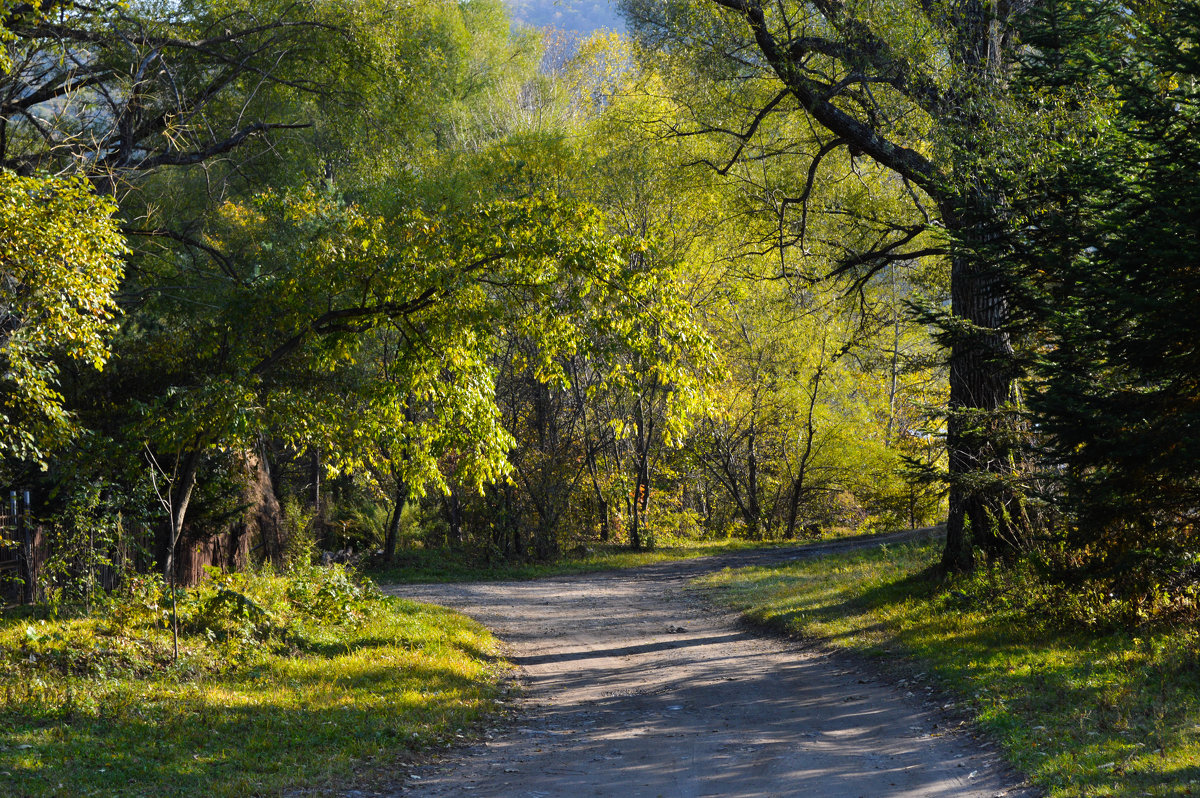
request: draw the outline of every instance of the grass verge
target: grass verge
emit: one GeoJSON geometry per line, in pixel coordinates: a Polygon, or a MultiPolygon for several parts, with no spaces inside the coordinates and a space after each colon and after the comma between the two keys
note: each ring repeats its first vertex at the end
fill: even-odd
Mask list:
{"type": "Polygon", "coordinates": [[[751,620],[882,661],[900,659],[925,674],[1001,744],[1011,762],[1055,798],[1091,796],[1186,796],[1200,793],[1200,635],[1194,627],[1140,632],[1064,630],[1053,599],[1029,573],[983,574],[954,584],[939,584],[925,575],[939,554],[934,543],[899,545],[799,562],[784,567],[731,570],[703,578],[698,584],[716,599],[743,611],[751,620]]]}
{"type": "Polygon", "coordinates": [[[215,579],[180,599],[180,658],[173,663],[168,611],[156,586],[134,583],[126,594],[92,616],[49,620],[10,610],[0,620],[0,794],[7,796],[273,796],[301,790],[307,795],[398,779],[396,768],[421,751],[443,746],[476,728],[497,710],[505,664],[497,657],[497,643],[484,628],[450,611],[384,596],[347,578],[341,570],[312,568],[283,577],[235,575],[215,579]]]}
{"type": "Polygon", "coordinates": [[[732,551],[788,546],[830,538],[814,538],[797,541],[756,541],[728,538],[713,540],[679,540],[657,545],[654,549],[634,551],[625,546],[601,544],[583,547],[547,562],[509,562],[501,560],[492,561],[460,551],[440,549],[410,549],[398,553],[395,563],[367,568],[366,572],[380,584],[441,582],[526,580],[545,577],[619,569],[714,555],[732,551]]]}

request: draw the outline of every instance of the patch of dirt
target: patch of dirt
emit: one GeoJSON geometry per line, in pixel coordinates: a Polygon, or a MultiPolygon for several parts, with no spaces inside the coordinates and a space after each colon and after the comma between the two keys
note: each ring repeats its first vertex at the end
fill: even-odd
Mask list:
{"type": "Polygon", "coordinates": [[[693,577],[721,568],[778,563],[852,547],[903,540],[914,532],[889,536],[738,553],[612,572],[519,582],[393,586],[387,593],[455,608],[489,626],[507,644],[523,688],[513,723],[479,744],[452,751],[439,760],[411,768],[388,794],[405,796],[550,797],[816,796],[820,798],[1032,796],[1019,776],[1006,769],[992,750],[966,733],[945,730],[946,720],[913,684],[889,684],[850,660],[747,628],[734,614],[713,608],[682,588],[693,577]]]}

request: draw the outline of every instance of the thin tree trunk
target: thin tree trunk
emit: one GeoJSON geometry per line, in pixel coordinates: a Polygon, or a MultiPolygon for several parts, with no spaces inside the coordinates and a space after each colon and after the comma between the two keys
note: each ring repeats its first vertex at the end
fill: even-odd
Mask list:
{"type": "Polygon", "coordinates": [[[385,538],[384,553],[384,561],[390,563],[394,560],[396,550],[399,526],[402,513],[408,498],[408,483],[396,472],[396,490],[394,496],[393,509],[389,521],[385,538]]]}
{"type": "Polygon", "coordinates": [[[893,319],[892,351],[890,361],[889,390],[889,410],[885,441],[888,445],[892,445],[895,428],[896,403],[898,391],[899,354],[901,323],[901,317],[897,308],[896,265],[892,264],[890,268],[891,284],[891,296],[893,319]]]}
{"type": "Polygon", "coordinates": [[[610,536],[609,525],[609,506],[600,486],[598,476],[598,468],[596,462],[596,452],[590,441],[590,435],[585,431],[586,463],[600,517],[600,532],[599,537],[602,542],[607,542],[610,536]]]}
{"type": "MultiPolygon", "coordinates": [[[[806,437],[805,448],[799,462],[797,476],[794,482],[789,502],[789,513],[787,529],[787,536],[790,540],[795,534],[799,506],[807,487],[805,484],[809,462],[812,455],[815,433],[815,406],[818,400],[819,390],[824,368],[823,361],[813,376],[812,391],[810,395],[806,418],[806,437]]],[[[824,339],[822,345],[822,362],[824,357],[824,339]]]]}
{"type": "Polygon", "coordinates": [[[636,435],[635,452],[635,484],[632,499],[630,546],[635,550],[643,549],[643,515],[648,499],[645,494],[648,489],[648,437],[640,400],[635,409],[635,431],[636,435]]]}
{"type": "Polygon", "coordinates": [[[751,416],[747,440],[747,496],[748,512],[746,518],[752,540],[758,540],[762,539],[762,522],[759,498],[758,473],[755,420],[751,416]]]}
{"type": "Polygon", "coordinates": [[[452,488],[450,494],[445,497],[445,507],[447,515],[448,528],[447,539],[447,546],[458,545],[463,542],[463,535],[460,503],[456,492],[452,488]]]}
{"type": "Polygon", "coordinates": [[[177,547],[182,534],[185,517],[196,482],[197,473],[201,457],[201,449],[197,447],[181,456],[180,466],[174,477],[168,485],[167,504],[169,511],[169,535],[164,577],[170,588],[172,605],[173,660],[179,661],[177,595],[178,583],[176,559],[177,547]]]}

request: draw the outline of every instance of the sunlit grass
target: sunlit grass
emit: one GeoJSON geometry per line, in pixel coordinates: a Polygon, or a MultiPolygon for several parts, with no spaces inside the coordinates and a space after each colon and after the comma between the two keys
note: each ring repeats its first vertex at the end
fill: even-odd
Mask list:
{"type": "Polygon", "coordinates": [[[497,710],[505,664],[497,656],[497,642],[482,627],[448,610],[375,595],[356,601],[351,620],[323,623],[319,634],[292,633],[251,644],[217,639],[198,630],[184,638],[179,663],[170,665],[170,636],[162,623],[116,624],[109,615],[53,622],[9,613],[0,620],[0,795],[9,796],[269,796],[300,788],[318,794],[403,778],[396,768],[418,752],[442,746],[474,731],[497,710]]]}
{"type": "Polygon", "coordinates": [[[923,576],[939,553],[927,542],[797,562],[783,567],[725,571],[700,581],[714,596],[766,624],[893,663],[898,656],[951,696],[956,711],[965,711],[1002,744],[1010,760],[1053,796],[1183,796],[1200,793],[1200,638],[1194,628],[1098,634],[1064,628],[1045,619],[1054,615],[1052,592],[1029,600],[1035,589],[1030,575],[981,574],[970,583],[942,585],[923,576]]]}

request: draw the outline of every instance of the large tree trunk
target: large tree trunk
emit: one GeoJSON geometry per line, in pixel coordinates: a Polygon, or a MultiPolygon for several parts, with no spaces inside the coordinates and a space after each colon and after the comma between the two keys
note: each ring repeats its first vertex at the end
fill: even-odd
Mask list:
{"type": "Polygon", "coordinates": [[[263,559],[278,567],[285,564],[287,541],[283,514],[271,475],[266,452],[247,451],[243,462],[245,483],[243,501],[247,508],[240,522],[233,524],[230,530],[224,567],[231,571],[238,570],[248,564],[249,552],[257,542],[263,554],[263,559]]]}
{"type": "MultiPolygon", "coordinates": [[[[992,99],[1005,91],[1003,50],[1010,34],[1009,22],[1029,6],[969,0],[954,4],[951,13],[942,3],[918,4],[947,49],[923,68],[909,60],[906,47],[891,46],[892,26],[887,15],[868,15],[841,2],[802,4],[806,12],[824,17],[825,26],[796,24],[802,16],[787,13],[790,5],[754,0],[710,0],[746,24],[744,45],[755,48],[810,120],[836,137],[818,148],[809,172],[811,182],[823,156],[844,144],[920,188],[939,205],[944,226],[961,244],[952,261],[952,319],[946,320],[942,335],[951,348],[950,403],[947,436],[951,490],[949,526],[944,562],[950,572],[972,567],[971,537],[996,553],[1014,540],[1008,519],[1020,514],[1011,454],[1012,428],[1001,410],[1012,394],[1013,376],[1002,271],[979,256],[973,246],[995,221],[987,171],[980,166],[981,141],[992,128],[992,99]],[[903,113],[928,114],[933,146],[956,161],[948,165],[893,137],[893,130],[859,100],[870,93],[870,83],[886,84],[911,104],[903,113]],[[837,62],[835,68],[813,69],[814,55],[837,62]],[[936,70],[954,74],[947,85],[936,79],[936,70]]],[[[674,41],[690,47],[710,34],[693,38],[687,15],[672,14],[673,5],[644,0],[620,0],[641,27],[671,33],[680,25],[685,34],[674,41]]],[[[778,111],[780,95],[745,122],[729,165],[739,160],[763,118],[778,111]]],[[[741,58],[738,69],[755,59],[741,58]]],[[[730,51],[718,50],[719,57],[730,57],[730,51]]]]}
{"type": "MultiPolygon", "coordinates": [[[[962,249],[953,255],[951,267],[951,300],[955,326],[951,336],[947,438],[949,465],[949,512],[942,566],[949,573],[962,573],[974,568],[974,547],[980,547],[989,558],[1003,555],[1017,543],[1011,510],[1017,496],[1012,485],[1013,462],[1009,448],[1015,436],[1008,407],[1014,391],[1013,349],[1007,331],[1009,313],[1005,274],[1000,266],[989,262],[974,250],[992,236],[990,218],[978,213],[974,219],[989,219],[958,228],[962,249]]],[[[954,214],[943,210],[944,219],[956,219],[954,214]]]]}

